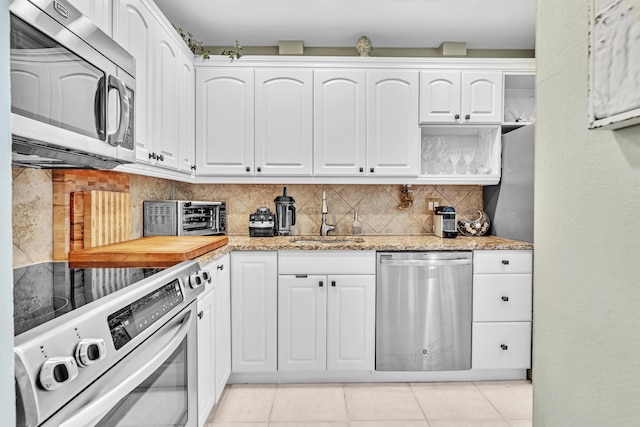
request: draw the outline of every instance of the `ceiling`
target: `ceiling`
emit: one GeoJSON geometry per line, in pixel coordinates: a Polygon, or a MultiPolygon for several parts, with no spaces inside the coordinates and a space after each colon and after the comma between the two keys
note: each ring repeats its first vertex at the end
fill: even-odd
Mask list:
{"type": "Polygon", "coordinates": [[[302,40],[307,47],[354,47],[361,35],[368,35],[374,47],[436,48],[444,41],[466,42],[469,49],[534,49],[535,0],[181,0],[154,0],[173,24],[191,33],[207,46],[231,46],[237,41],[244,46],[277,46],[280,40],[302,40]]]}

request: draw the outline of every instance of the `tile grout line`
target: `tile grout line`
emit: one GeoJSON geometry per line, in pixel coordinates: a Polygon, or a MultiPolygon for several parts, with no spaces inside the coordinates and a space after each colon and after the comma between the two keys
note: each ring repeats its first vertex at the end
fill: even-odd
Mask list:
{"type": "Polygon", "coordinates": [[[427,427],[429,427],[430,424],[425,411],[420,402],[415,394],[415,392],[414,388],[411,383],[407,383],[413,397],[421,411],[423,415],[424,419],[427,424],[427,427]]]}
{"type": "Polygon", "coordinates": [[[502,413],[493,403],[483,392],[478,386],[476,381],[471,382],[474,386],[487,401],[496,411],[507,425],[511,425],[510,424],[508,420],[502,413]]]}

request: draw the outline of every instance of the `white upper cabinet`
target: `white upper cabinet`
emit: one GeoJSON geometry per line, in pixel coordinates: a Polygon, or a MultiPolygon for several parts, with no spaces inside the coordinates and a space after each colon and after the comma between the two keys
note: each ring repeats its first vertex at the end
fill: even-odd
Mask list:
{"type": "Polygon", "coordinates": [[[367,72],[367,173],[371,176],[417,176],[419,172],[419,156],[420,130],[417,119],[418,115],[418,71],[410,70],[377,70],[367,72]]]}
{"type": "Polygon", "coordinates": [[[93,22],[103,31],[110,36],[112,35],[112,0],[69,0],[69,2],[93,22]]]}
{"type": "Polygon", "coordinates": [[[198,175],[253,175],[254,169],[254,71],[250,69],[216,69],[200,67],[196,72],[196,162],[198,175]]]}
{"type": "Polygon", "coordinates": [[[195,71],[192,57],[184,52],[180,50],[180,66],[178,72],[179,85],[178,94],[178,127],[180,138],[178,150],[179,158],[178,169],[183,172],[187,173],[191,173],[195,172],[195,71]]]}
{"type": "Polygon", "coordinates": [[[323,175],[364,176],[366,163],[366,72],[362,70],[316,70],[314,76],[314,175],[323,175]]]}
{"type": "Polygon", "coordinates": [[[134,100],[135,130],[136,156],[138,162],[149,162],[152,151],[150,147],[153,135],[153,115],[154,95],[153,79],[154,61],[155,19],[146,4],[138,0],[121,0],[114,3],[113,39],[133,55],[136,61],[136,90],[134,100]]]}
{"type": "Polygon", "coordinates": [[[313,135],[313,71],[304,69],[255,69],[255,157],[256,175],[287,175],[308,176],[312,175],[313,135]]]}
{"type": "Polygon", "coordinates": [[[178,169],[179,157],[179,144],[178,113],[178,75],[180,59],[178,47],[168,31],[157,24],[156,29],[155,86],[154,113],[154,125],[158,132],[154,138],[153,144],[159,165],[178,169]]]}
{"type": "Polygon", "coordinates": [[[500,123],[502,119],[502,73],[497,71],[420,71],[420,123],[455,124],[477,124],[500,123]]]}

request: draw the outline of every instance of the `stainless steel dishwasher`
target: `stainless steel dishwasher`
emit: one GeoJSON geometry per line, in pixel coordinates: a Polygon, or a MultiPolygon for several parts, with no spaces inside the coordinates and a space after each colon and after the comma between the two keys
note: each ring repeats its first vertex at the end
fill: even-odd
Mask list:
{"type": "Polygon", "coordinates": [[[472,252],[431,251],[427,252],[377,252],[376,371],[428,371],[465,370],[471,368],[472,275],[472,252]]]}

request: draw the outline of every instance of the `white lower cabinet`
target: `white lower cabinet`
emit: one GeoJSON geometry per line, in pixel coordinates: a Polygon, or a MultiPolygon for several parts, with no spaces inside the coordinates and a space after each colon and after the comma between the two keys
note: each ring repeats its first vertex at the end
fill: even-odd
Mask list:
{"type": "Polygon", "coordinates": [[[202,294],[198,297],[197,304],[198,319],[197,328],[197,340],[198,394],[198,425],[201,426],[205,423],[210,411],[216,402],[214,360],[215,356],[215,343],[214,339],[215,321],[214,317],[215,303],[215,293],[212,285],[202,294]]]}
{"type": "Polygon", "coordinates": [[[375,252],[323,251],[318,252],[286,251],[279,254],[279,273],[278,284],[278,371],[343,370],[373,370],[375,365],[375,252]],[[323,271],[328,273],[337,272],[341,274],[316,274],[323,271]],[[302,274],[305,270],[314,274],[302,274]]]}
{"type": "Polygon", "coordinates": [[[205,291],[197,299],[198,324],[197,328],[198,350],[198,425],[203,426],[213,406],[218,402],[230,375],[231,369],[231,354],[230,281],[229,254],[224,256],[205,265],[202,269],[209,272],[212,281],[206,284],[205,291]]]}
{"type": "Polygon", "coordinates": [[[277,252],[273,251],[240,252],[231,253],[232,349],[232,369],[233,373],[254,372],[276,372],[277,366],[277,252]]]}
{"type": "Polygon", "coordinates": [[[529,369],[531,365],[532,297],[532,251],[486,250],[474,252],[472,354],[472,369],[529,369]]]}

